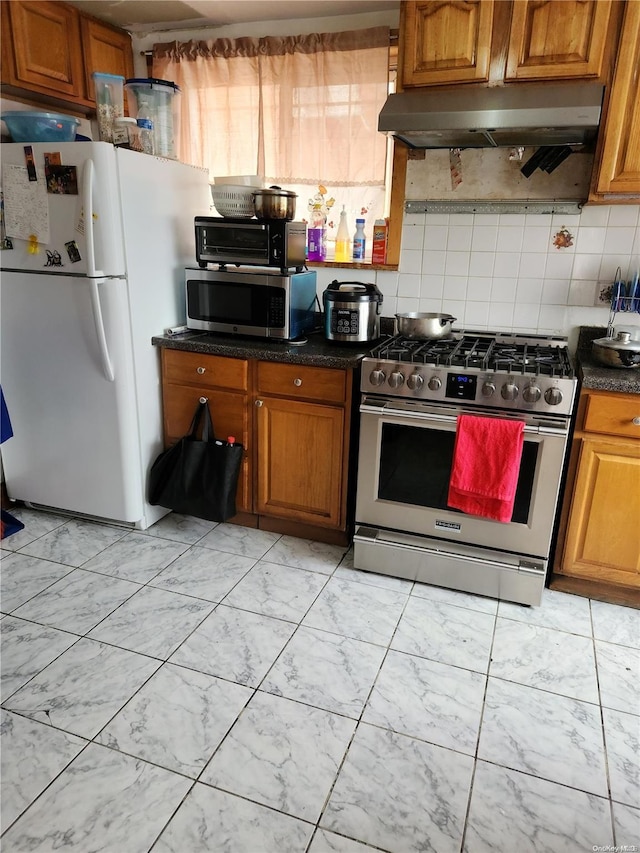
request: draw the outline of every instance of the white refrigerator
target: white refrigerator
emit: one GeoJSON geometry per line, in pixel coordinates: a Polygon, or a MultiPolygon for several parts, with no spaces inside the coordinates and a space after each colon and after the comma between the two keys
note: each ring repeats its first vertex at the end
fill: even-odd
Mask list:
{"type": "Polygon", "coordinates": [[[146,529],[168,511],[147,504],[147,483],[150,466],[163,447],[160,358],[150,339],[165,329],[185,322],[184,267],[195,262],[194,216],[210,213],[210,191],[206,170],[97,142],[33,143],[31,164],[25,162],[25,145],[10,143],[0,147],[6,236],[0,256],[0,379],[15,434],[0,449],[8,497],[35,505],[146,529]]]}

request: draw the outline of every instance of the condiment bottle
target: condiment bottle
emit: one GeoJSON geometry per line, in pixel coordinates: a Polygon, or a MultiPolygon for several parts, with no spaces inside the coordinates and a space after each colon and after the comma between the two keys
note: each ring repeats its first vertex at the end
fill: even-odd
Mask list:
{"type": "Polygon", "coordinates": [[[334,261],[338,262],[349,262],[351,259],[351,242],[347,222],[347,216],[344,204],[340,216],[340,220],[336,238],[336,244],[334,261]]]}
{"type": "Polygon", "coordinates": [[[365,219],[361,218],[356,218],[356,231],[353,240],[353,254],[352,256],[354,261],[363,261],[365,258],[365,251],[366,239],[364,229],[365,219]]]}

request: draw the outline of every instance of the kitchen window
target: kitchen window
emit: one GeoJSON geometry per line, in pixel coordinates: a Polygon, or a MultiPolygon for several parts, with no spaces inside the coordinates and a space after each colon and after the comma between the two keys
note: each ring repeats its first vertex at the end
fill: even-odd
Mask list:
{"type": "Polygon", "coordinates": [[[377,129],[377,117],[390,89],[390,29],[382,27],[341,33],[326,33],[286,37],[223,39],[154,45],[152,76],[177,82],[182,90],[182,117],[178,148],[179,159],[207,167],[211,176],[256,174],[264,177],[265,185],[277,184],[298,194],[297,219],[310,219],[310,205],[319,201],[327,210],[329,246],[333,245],[343,204],[347,210],[350,230],[355,231],[355,217],[364,216],[367,222],[369,251],[374,220],[388,214],[388,190],[392,147],[377,129]]]}

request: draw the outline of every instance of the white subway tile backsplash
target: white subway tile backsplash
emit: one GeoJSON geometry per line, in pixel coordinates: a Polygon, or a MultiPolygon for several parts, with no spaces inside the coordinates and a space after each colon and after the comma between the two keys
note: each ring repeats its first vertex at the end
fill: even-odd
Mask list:
{"type": "Polygon", "coordinates": [[[519,278],[516,289],[516,302],[541,303],[543,285],[543,279],[539,278],[519,278]]]}
{"type": "Polygon", "coordinates": [[[468,328],[480,328],[487,329],[489,321],[489,310],[490,306],[489,302],[471,302],[467,301],[464,313],[464,325],[468,328]]]}
{"type": "Polygon", "coordinates": [[[468,281],[467,294],[467,300],[472,301],[490,301],[493,279],[490,277],[470,276],[468,281]]]}
{"type": "Polygon", "coordinates": [[[544,253],[540,252],[524,252],[520,255],[519,270],[519,274],[525,277],[544,277],[545,271],[548,256],[544,253]]]}
{"type": "Polygon", "coordinates": [[[554,278],[570,278],[574,260],[574,255],[547,254],[545,270],[545,277],[554,278]]]}
{"type": "Polygon", "coordinates": [[[486,252],[493,252],[496,250],[498,235],[498,226],[480,226],[476,225],[473,229],[471,248],[473,252],[485,253],[486,252]]]}
{"type": "Polygon", "coordinates": [[[469,272],[470,252],[463,252],[453,251],[451,252],[447,252],[445,263],[445,276],[467,276],[469,272]]]}
{"type": "Polygon", "coordinates": [[[454,275],[445,277],[445,283],[442,297],[455,300],[465,300],[467,297],[467,290],[468,280],[466,276],[452,276],[454,275]]]}
{"type": "Polygon", "coordinates": [[[522,251],[527,253],[538,252],[546,253],[549,250],[551,242],[551,229],[547,227],[538,227],[532,226],[526,228],[523,234],[522,251]]]}
{"type": "Polygon", "coordinates": [[[501,225],[498,230],[498,251],[502,252],[506,251],[511,252],[521,252],[524,233],[524,227],[509,227],[501,225]]]}
{"type": "Polygon", "coordinates": [[[419,274],[421,271],[423,255],[421,251],[403,248],[401,251],[400,264],[400,273],[408,273],[419,274]]]}
{"type": "Polygon", "coordinates": [[[596,255],[576,254],[574,258],[572,273],[572,279],[597,279],[600,273],[601,257],[596,255]]]}
{"type": "Polygon", "coordinates": [[[421,289],[421,276],[417,274],[405,273],[400,273],[398,280],[398,297],[412,297],[419,298],[421,289]]]}
{"type": "Polygon", "coordinates": [[[604,253],[609,254],[629,254],[632,252],[636,228],[632,227],[609,227],[606,231],[604,246],[604,253]]]}
{"type": "Polygon", "coordinates": [[[422,274],[421,297],[426,297],[434,299],[441,299],[443,294],[444,284],[444,277],[441,275],[428,275],[422,274]]]}
{"type": "Polygon", "coordinates": [[[488,319],[489,328],[498,329],[509,329],[512,327],[513,319],[514,303],[509,303],[492,301],[490,304],[488,319]]]}
{"type": "Polygon", "coordinates": [[[423,250],[442,250],[447,246],[448,232],[448,226],[442,225],[427,225],[424,232],[424,239],[423,250]]]}
{"type": "Polygon", "coordinates": [[[576,244],[576,252],[594,254],[602,254],[604,249],[605,239],[607,232],[607,228],[589,227],[579,226],[576,244]]]}
{"type": "Polygon", "coordinates": [[[588,307],[593,305],[598,284],[597,280],[573,280],[570,282],[568,298],[568,305],[573,306],[583,306],[588,307]]]}
{"type": "Polygon", "coordinates": [[[513,327],[520,330],[533,331],[537,329],[538,318],[540,310],[540,304],[536,302],[530,303],[516,303],[514,307],[513,322],[513,327]]]}
{"type": "Polygon", "coordinates": [[[420,298],[419,302],[419,306],[418,310],[421,312],[441,313],[442,307],[442,300],[439,298],[420,298]]]}
{"type": "Polygon", "coordinates": [[[396,309],[397,313],[401,313],[414,312],[419,310],[419,299],[415,298],[397,297],[396,304],[396,309]]]}
{"type": "Polygon", "coordinates": [[[581,227],[586,226],[596,226],[603,227],[607,225],[609,216],[610,209],[608,206],[588,205],[583,208],[579,217],[579,223],[581,227]]]}
{"type": "Polygon", "coordinates": [[[384,296],[396,296],[398,291],[398,284],[399,274],[394,271],[380,271],[377,273],[376,282],[378,287],[384,296]]]}
{"type": "Polygon", "coordinates": [[[446,253],[445,251],[424,251],[422,257],[422,270],[423,274],[444,274],[445,267],[446,253]]]}
{"type": "Polygon", "coordinates": [[[498,252],[495,257],[494,270],[494,276],[499,277],[516,278],[518,274],[518,270],[520,261],[520,254],[513,252],[498,252]]]}
{"type": "Polygon", "coordinates": [[[469,274],[479,276],[492,276],[493,274],[495,259],[495,254],[490,252],[482,252],[472,251],[470,257],[469,274]]]}
{"type": "Polygon", "coordinates": [[[634,227],[638,225],[640,205],[617,205],[611,207],[609,212],[608,223],[609,227],[624,226],[629,226],[634,227]]]}
{"type": "MultiPolygon", "coordinates": [[[[459,318],[457,326],[572,335],[577,318],[584,324],[602,324],[600,317],[608,318],[608,308],[593,306],[598,288],[612,282],[617,266],[628,280],[640,263],[640,205],[614,206],[588,206],[579,215],[495,214],[434,214],[406,215],[403,224],[403,240],[399,273],[381,271],[377,273],[377,283],[385,298],[383,312],[387,316],[406,311],[446,311],[459,318]],[[554,245],[568,239],[572,245],[554,245]],[[556,237],[563,228],[569,233],[556,237]]],[[[327,284],[343,271],[318,269],[318,290],[320,295],[327,284]]]]}
{"type": "Polygon", "coordinates": [[[537,324],[537,329],[540,333],[553,334],[563,334],[565,327],[565,321],[566,307],[542,305],[541,304],[537,324]]]}
{"type": "Polygon", "coordinates": [[[543,285],[541,302],[545,305],[566,305],[568,301],[570,281],[566,279],[545,279],[543,285]]]}
{"type": "Polygon", "coordinates": [[[402,229],[402,250],[417,250],[422,251],[425,234],[425,228],[422,226],[411,225],[411,226],[404,225],[402,229]]]}
{"type": "Polygon", "coordinates": [[[494,278],[492,283],[491,302],[515,303],[515,298],[517,286],[517,280],[510,278],[494,278]]]}
{"type": "Polygon", "coordinates": [[[473,231],[472,225],[457,225],[449,225],[446,248],[447,246],[447,251],[470,251],[473,231]]]}

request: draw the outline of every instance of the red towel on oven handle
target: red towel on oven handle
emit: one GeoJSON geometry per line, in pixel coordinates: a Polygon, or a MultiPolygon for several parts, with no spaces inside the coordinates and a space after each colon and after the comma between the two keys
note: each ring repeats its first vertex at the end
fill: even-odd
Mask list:
{"type": "Polygon", "coordinates": [[[512,517],[524,440],[524,421],[468,415],[459,415],[458,419],[448,497],[448,505],[469,514],[476,515],[508,523],[512,517]]]}

